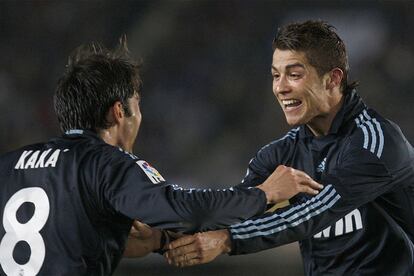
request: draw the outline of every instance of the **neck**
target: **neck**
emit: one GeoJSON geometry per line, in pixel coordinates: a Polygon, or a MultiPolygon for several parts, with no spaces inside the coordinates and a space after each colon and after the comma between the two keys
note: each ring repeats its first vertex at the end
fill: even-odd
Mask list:
{"type": "Polygon", "coordinates": [[[316,137],[324,136],[328,135],[334,119],[341,108],[343,104],[344,98],[341,94],[341,97],[336,100],[330,107],[328,112],[324,114],[318,116],[314,118],[308,123],[306,124],[307,126],[316,137]]]}
{"type": "Polygon", "coordinates": [[[118,139],[117,133],[113,128],[110,128],[106,129],[101,129],[97,131],[99,137],[105,142],[110,145],[118,147],[128,152],[132,152],[132,148],[130,148],[124,145],[119,138],[118,139]]]}
{"type": "Polygon", "coordinates": [[[97,131],[99,137],[105,141],[108,144],[115,146],[117,146],[117,143],[115,137],[113,133],[110,129],[102,129],[97,131]]]}

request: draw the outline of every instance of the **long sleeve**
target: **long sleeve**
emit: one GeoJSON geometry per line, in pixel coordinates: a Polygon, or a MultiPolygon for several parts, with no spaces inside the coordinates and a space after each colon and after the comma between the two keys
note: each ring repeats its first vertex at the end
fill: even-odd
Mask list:
{"type": "Polygon", "coordinates": [[[275,211],[231,226],[230,230],[232,242],[232,254],[242,254],[251,253],[311,237],[360,206],[372,201],[398,187],[404,187],[414,176],[412,148],[395,130],[392,134],[381,131],[381,147],[372,147],[367,141],[366,135],[361,132],[350,140],[343,150],[335,167],[331,168],[326,174],[322,175],[321,181],[325,187],[317,196],[311,197],[284,208],[275,211]]]}
{"type": "Polygon", "coordinates": [[[391,188],[391,184],[392,178],[385,167],[374,160],[368,160],[365,155],[365,162],[375,161],[368,166],[360,167],[361,163],[353,163],[352,160],[331,174],[323,178],[322,182],[325,187],[317,196],[312,197],[305,201],[299,202],[282,209],[279,209],[274,212],[237,224],[231,226],[230,229],[232,240],[232,254],[240,254],[251,253],[273,247],[308,238],[325,228],[354,209],[374,199],[391,188]]]}
{"type": "Polygon", "coordinates": [[[105,161],[100,161],[101,174],[94,188],[98,190],[100,205],[104,209],[119,213],[132,219],[137,219],[154,227],[187,232],[211,230],[226,227],[232,224],[263,213],[266,206],[266,198],[264,192],[256,188],[233,188],[220,190],[204,189],[184,189],[165,181],[154,168],[140,166],[144,161],[122,156],[116,158],[112,156],[105,161]]]}

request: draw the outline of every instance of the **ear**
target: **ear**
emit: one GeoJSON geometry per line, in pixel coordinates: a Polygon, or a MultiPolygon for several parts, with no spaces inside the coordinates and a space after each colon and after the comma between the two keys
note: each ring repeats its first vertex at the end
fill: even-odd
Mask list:
{"type": "Polygon", "coordinates": [[[118,124],[124,117],[125,116],[123,107],[120,101],[116,101],[110,108],[108,114],[108,121],[114,124],[118,124]]]}
{"type": "Polygon", "coordinates": [[[332,89],[336,87],[340,87],[342,79],[344,74],[342,70],[339,68],[333,68],[329,73],[328,72],[329,76],[326,80],[326,89],[332,89]]]}

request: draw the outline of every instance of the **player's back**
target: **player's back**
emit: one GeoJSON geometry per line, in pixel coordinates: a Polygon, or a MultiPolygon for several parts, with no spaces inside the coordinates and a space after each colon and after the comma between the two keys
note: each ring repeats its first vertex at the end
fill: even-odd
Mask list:
{"type": "Polygon", "coordinates": [[[122,241],[128,233],[130,220],[121,216],[104,212],[88,184],[95,179],[96,174],[103,173],[97,170],[98,166],[93,162],[101,149],[111,147],[100,140],[75,136],[54,139],[44,144],[31,145],[0,156],[0,223],[0,262],[1,266],[0,275],[105,275],[111,273],[115,264],[119,261],[121,253],[115,255],[111,252],[122,252],[122,241]],[[107,237],[119,237],[118,241],[107,237]]]}

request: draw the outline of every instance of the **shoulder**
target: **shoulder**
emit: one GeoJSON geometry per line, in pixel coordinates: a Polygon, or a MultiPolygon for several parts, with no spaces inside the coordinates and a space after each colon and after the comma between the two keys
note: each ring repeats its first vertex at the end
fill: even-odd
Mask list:
{"type": "Polygon", "coordinates": [[[349,138],[348,149],[359,150],[372,155],[386,163],[394,162],[397,160],[403,161],[407,158],[410,151],[412,151],[412,147],[404,136],[398,125],[383,117],[375,111],[371,109],[365,109],[354,118],[355,127],[349,138]]]}
{"type": "Polygon", "coordinates": [[[61,150],[57,149],[50,148],[44,143],[33,144],[24,146],[15,150],[1,154],[0,160],[1,164],[4,168],[14,167],[16,169],[24,169],[39,168],[43,168],[44,163],[48,163],[48,159],[55,159],[59,154],[61,150]],[[42,159],[42,162],[39,162],[39,159],[42,159]],[[58,151],[56,155],[55,151],[58,151]]]}
{"type": "Polygon", "coordinates": [[[284,154],[290,150],[295,142],[299,133],[300,127],[289,130],[283,137],[273,141],[269,143],[262,147],[250,161],[245,177],[242,181],[242,185],[250,187],[255,186],[263,182],[277,166],[283,162],[282,158],[288,158],[288,154],[284,154]]]}
{"type": "Polygon", "coordinates": [[[294,128],[289,131],[282,137],[276,140],[274,140],[262,147],[258,152],[259,156],[261,154],[267,154],[274,151],[286,149],[290,146],[294,144],[296,139],[297,139],[299,133],[300,127],[296,127],[298,128],[294,128]]]}
{"type": "Polygon", "coordinates": [[[385,137],[384,136],[384,128],[386,121],[383,117],[379,116],[373,110],[363,109],[354,119],[354,130],[351,134],[349,138],[349,146],[356,149],[368,151],[380,158],[383,154],[385,137]]]}
{"type": "Polygon", "coordinates": [[[113,146],[102,141],[98,143],[95,142],[91,143],[85,142],[87,143],[81,143],[73,147],[76,153],[80,154],[84,154],[88,156],[92,160],[96,160],[102,163],[108,163],[115,164],[120,162],[122,163],[126,162],[129,163],[133,163],[140,159],[135,155],[115,146],[113,146]]]}
{"type": "MultiPolygon", "coordinates": [[[[107,161],[113,170],[113,167],[118,168],[124,168],[128,173],[132,174],[134,179],[141,179],[144,181],[148,181],[148,180],[154,184],[157,184],[166,181],[156,168],[155,168],[148,162],[144,160],[132,153],[123,150],[123,149],[109,145],[106,145],[104,151],[104,155],[107,156],[107,161]]],[[[119,174],[120,169],[114,169],[115,174],[119,174]]]]}
{"type": "Polygon", "coordinates": [[[272,141],[264,146],[257,152],[256,156],[252,159],[251,163],[258,163],[265,167],[269,167],[268,169],[274,170],[274,166],[282,162],[281,158],[287,157],[289,155],[285,153],[290,151],[298,138],[299,134],[300,127],[298,127],[290,130],[282,137],[276,140],[272,141]]]}

